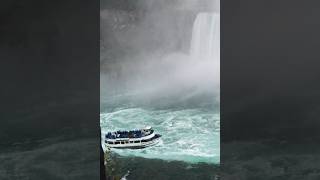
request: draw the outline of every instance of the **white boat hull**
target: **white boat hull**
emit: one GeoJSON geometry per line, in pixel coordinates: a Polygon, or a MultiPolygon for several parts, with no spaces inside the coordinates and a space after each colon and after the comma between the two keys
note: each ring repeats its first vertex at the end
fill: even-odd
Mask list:
{"type": "Polygon", "coordinates": [[[105,142],[104,147],[110,149],[108,148],[129,149],[139,149],[144,148],[155,145],[159,142],[161,135],[157,134],[155,134],[151,127],[140,130],[132,131],[119,131],[111,133],[110,131],[105,137],[107,138],[103,141],[105,142]]]}
{"type": "Polygon", "coordinates": [[[159,138],[152,140],[152,141],[136,143],[128,144],[130,143],[126,144],[105,144],[105,147],[108,148],[126,149],[140,149],[155,145],[159,143],[160,139],[161,138],[159,138]]]}

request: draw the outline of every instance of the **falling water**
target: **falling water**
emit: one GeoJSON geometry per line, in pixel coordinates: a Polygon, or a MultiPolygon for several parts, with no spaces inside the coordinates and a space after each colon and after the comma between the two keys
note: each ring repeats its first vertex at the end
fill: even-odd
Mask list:
{"type": "MultiPolygon", "coordinates": [[[[113,150],[118,154],[124,156],[137,156],[147,158],[155,158],[169,160],[176,160],[185,161],[193,163],[203,162],[212,163],[219,163],[220,159],[220,121],[219,104],[216,98],[217,94],[212,93],[219,84],[220,40],[220,18],[218,14],[210,13],[199,13],[194,22],[189,55],[184,55],[184,60],[178,62],[172,72],[168,71],[168,79],[153,81],[153,83],[166,85],[170,87],[178,87],[182,86],[187,91],[180,91],[169,98],[159,98],[154,101],[153,96],[147,96],[144,90],[147,86],[139,85],[139,92],[146,101],[146,104],[139,102],[138,104],[133,100],[139,96],[139,94],[129,95],[133,93],[121,94],[115,98],[108,97],[108,104],[100,115],[100,121],[103,133],[116,130],[127,130],[134,129],[145,126],[152,126],[162,137],[161,143],[156,146],[139,150],[113,150]],[[156,107],[161,103],[161,108],[156,107]],[[191,58],[191,61],[184,61],[191,58]],[[181,83],[185,81],[189,83],[181,83]],[[169,76],[172,74],[176,76],[169,76]],[[204,89],[208,91],[202,91],[204,89]]],[[[168,95],[173,88],[162,88],[161,94],[157,92],[155,96],[168,95]]],[[[171,66],[171,61],[166,65],[171,66]]],[[[179,60],[174,58],[174,62],[179,60]]],[[[155,89],[159,90],[158,85],[155,89]]]]}
{"type": "Polygon", "coordinates": [[[190,54],[193,58],[194,59],[198,59],[206,61],[219,61],[220,59],[220,18],[219,14],[211,13],[199,13],[197,16],[193,27],[191,45],[190,50],[190,54]]]}

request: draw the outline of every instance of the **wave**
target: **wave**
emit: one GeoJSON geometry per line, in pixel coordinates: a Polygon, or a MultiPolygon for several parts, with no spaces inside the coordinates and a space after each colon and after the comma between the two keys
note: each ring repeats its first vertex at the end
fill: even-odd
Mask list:
{"type": "Polygon", "coordinates": [[[168,160],[175,160],[186,161],[192,163],[204,162],[209,163],[220,163],[220,114],[204,109],[200,108],[177,110],[173,109],[161,110],[152,110],[140,108],[124,108],[112,112],[100,113],[100,122],[103,134],[109,131],[135,129],[150,125],[159,133],[162,135],[162,142],[155,146],[149,148],[138,150],[119,149],[113,150],[120,155],[125,156],[134,156],[148,158],[152,158],[168,160]]]}

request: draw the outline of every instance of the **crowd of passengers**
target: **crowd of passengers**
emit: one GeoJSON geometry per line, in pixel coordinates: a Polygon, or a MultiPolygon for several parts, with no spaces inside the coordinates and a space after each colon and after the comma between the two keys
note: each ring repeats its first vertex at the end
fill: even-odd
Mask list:
{"type": "Polygon", "coordinates": [[[139,138],[143,137],[143,134],[141,130],[134,130],[132,131],[122,131],[112,132],[112,133],[110,132],[106,134],[106,138],[109,139],[124,138],[139,138]]]}

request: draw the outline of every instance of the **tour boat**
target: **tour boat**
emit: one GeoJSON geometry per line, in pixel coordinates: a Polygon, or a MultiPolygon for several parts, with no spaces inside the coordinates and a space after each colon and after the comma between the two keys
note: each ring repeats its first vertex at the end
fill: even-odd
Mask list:
{"type": "Polygon", "coordinates": [[[132,149],[138,149],[148,147],[156,144],[159,142],[161,135],[159,134],[155,134],[154,130],[150,126],[145,128],[137,130],[125,131],[108,132],[105,136],[105,147],[110,148],[120,148],[125,149],[123,148],[132,149]]]}

